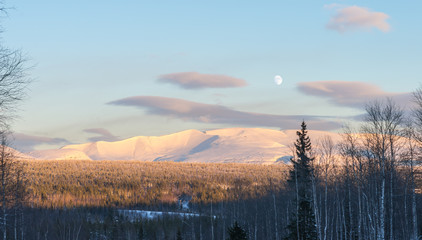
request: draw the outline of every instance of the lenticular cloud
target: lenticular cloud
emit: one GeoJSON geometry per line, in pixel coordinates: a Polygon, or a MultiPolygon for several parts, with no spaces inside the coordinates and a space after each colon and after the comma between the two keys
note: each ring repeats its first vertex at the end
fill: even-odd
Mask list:
{"type": "Polygon", "coordinates": [[[386,98],[391,98],[402,106],[406,106],[410,102],[411,94],[409,93],[398,93],[386,92],[376,85],[363,82],[353,81],[317,81],[313,82],[303,82],[298,84],[298,90],[306,94],[326,98],[337,105],[362,109],[368,101],[386,98]]]}
{"type": "Polygon", "coordinates": [[[268,114],[240,111],[219,105],[194,102],[182,99],[154,96],[133,96],[108,103],[113,105],[137,107],[146,110],[148,114],[160,115],[172,118],[195,122],[208,123],[238,125],[247,126],[276,127],[286,129],[296,128],[298,123],[304,119],[317,130],[331,130],[340,128],[342,126],[336,122],[323,120],[324,116],[294,115],[286,115],[268,114]]]}
{"type": "Polygon", "coordinates": [[[224,75],[210,74],[205,74],[194,72],[183,72],[179,73],[174,73],[162,75],[156,80],[159,82],[170,83],[186,89],[216,88],[223,88],[242,87],[247,85],[246,81],[242,79],[232,77],[224,75]]]}

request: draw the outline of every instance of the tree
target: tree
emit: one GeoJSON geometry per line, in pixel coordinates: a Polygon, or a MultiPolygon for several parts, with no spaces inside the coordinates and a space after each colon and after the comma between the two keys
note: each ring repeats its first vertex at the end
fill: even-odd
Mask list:
{"type": "Polygon", "coordinates": [[[229,235],[229,240],[246,240],[248,239],[246,231],[240,226],[239,225],[237,221],[236,220],[234,224],[231,228],[230,226],[227,231],[229,235]]]}
{"type": "MultiPolygon", "coordinates": [[[[10,122],[14,117],[14,113],[16,109],[16,104],[23,98],[26,86],[29,82],[25,74],[25,60],[22,56],[21,52],[17,50],[11,50],[0,43],[0,141],[0,180],[1,184],[0,188],[1,210],[1,229],[3,233],[3,239],[7,239],[7,220],[8,216],[7,212],[11,207],[15,207],[13,201],[21,206],[22,200],[25,192],[23,183],[24,175],[23,171],[19,168],[20,162],[15,160],[15,157],[7,146],[7,137],[9,134],[9,126],[10,122]],[[17,184],[14,189],[13,184],[17,184]],[[20,199],[13,199],[23,197],[20,199]]],[[[17,237],[17,223],[15,220],[14,236],[17,237]]],[[[4,13],[5,9],[0,2],[0,12],[4,13]]]]}
{"type": "MultiPolygon", "coordinates": [[[[10,121],[14,119],[14,115],[16,108],[16,104],[24,98],[26,88],[30,81],[26,76],[26,61],[20,50],[11,50],[5,46],[0,41],[0,134],[4,135],[8,133],[10,121]]],[[[0,13],[5,13],[6,9],[0,1],[0,13]]]]}
{"type": "Polygon", "coordinates": [[[336,148],[335,144],[331,137],[327,135],[322,138],[319,142],[319,165],[322,171],[324,179],[324,221],[325,219],[324,226],[324,232],[322,239],[327,239],[328,221],[328,180],[330,172],[334,166],[334,159],[336,148]]]}
{"type": "Polygon", "coordinates": [[[11,182],[11,163],[12,159],[6,147],[6,141],[4,135],[2,135],[1,143],[0,148],[1,146],[0,153],[0,185],[1,207],[1,227],[3,234],[3,239],[7,239],[7,211],[10,199],[10,195],[11,191],[9,184],[7,184],[11,182]]]}
{"type": "Polygon", "coordinates": [[[9,128],[9,123],[14,117],[14,113],[16,109],[16,104],[23,99],[26,86],[29,82],[25,75],[25,60],[22,55],[19,51],[13,51],[8,49],[0,44],[0,127],[2,130],[2,132],[9,128]]]}
{"type": "Polygon", "coordinates": [[[393,238],[394,234],[393,230],[394,226],[394,201],[393,203],[394,177],[396,175],[397,155],[399,145],[398,143],[404,116],[403,110],[394,103],[390,98],[383,102],[376,101],[366,105],[366,110],[365,123],[362,128],[362,132],[365,133],[365,140],[369,149],[373,156],[378,169],[377,178],[377,182],[380,192],[376,198],[380,200],[377,204],[379,216],[377,239],[386,239],[386,226],[388,229],[390,238],[393,238]],[[388,203],[389,205],[389,210],[388,223],[386,213],[388,203]],[[386,192],[388,186],[390,191],[387,194],[386,192]]]}
{"type": "Polygon", "coordinates": [[[411,187],[412,199],[412,230],[411,239],[418,239],[418,224],[417,215],[415,185],[415,168],[418,162],[415,159],[418,151],[422,150],[422,87],[420,87],[413,92],[413,100],[416,104],[416,106],[413,110],[413,119],[409,121],[409,122],[405,137],[408,139],[408,147],[409,151],[408,158],[409,156],[408,162],[410,166],[411,187]]]}
{"type": "Polygon", "coordinates": [[[11,149],[7,147],[7,140],[5,134],[0,134],[0,210],[1,208],[0,217],[1,225],[0,229],[3,234],[3,239],[7,239],[7,226],[10,225],[8,219],[12,212],[15,220],[14,225],[14,236],[17,237],[18,231],[18,224],[17,220],[19,211],[22,211],[23,207],[23,202],[26,200],[27,196],[26,180],[24,172],[24,164],[20,161],[16,160],[16,157],[11,149]]]}
{"type": "Polygon", "coordinates": [[[349,231],[348,235],[351,239],[356,236],[358,240],[363,239],[362,233],[364,216],[363,212],[363,200],[364,196],[362,193],[362,189],[370,184],[364,184],[365,180],[365,174],[364,169],[367,168],[364,161],[364,149],[359,140],[357,134],[353,132],[351,128],[346,127],[343,136],[343,143],[339,144],[339,152],[344,162],[344,165],[342,169],[345,173],[348,196],[347,204],[349,217],[348,226],[349,231]],[[352,208],[353,199],[352,196],[357,196],[357,216],[353,217],[355,212],[352,208]],[[352,192],[355,187],[357,192],[357,193],[352,192]],[[357,220],[356,224],[354,224],[353,219],[357,220]],[[357,233],[354,233],[355,229],[357,233]]]}
{"type": "MultiPolygon", "coordinates": [[[[417,215],[416,192],[416,188],[415,179],[416,171],[415,169],[418,164],[417,158],[419,157],[420,152],[418,152],[418,141],[415,141],[416,137],[416,132],[414,124],[412,121],[408,121],[404,130],[403,135],[405,139],[405,144],[406,152],[403,154],[402,159],[403,162],[408,169],[407,175],[410,181],[411,203],[411,218],[409,226],[411,230],[410,233],[409,239],[414,240],[418,240],[418,226],[417,215]]],[[[407,181],[406,182],[406,190],[407,188],[407,181]]],[[[407,191],[404,192],[407,194],[407,191]]]]}
{"type": "Polygon", "coordinates": [[[288,228],[289,235],[288,235],[287,239],[295,239],[300,240],[317,239],[317,232],[315,215],[313,209],[313,189],[312,185],[313,179],[313,165],[312,163],[314,159],[311,155],[311,142],[306,130],[307,128],[306,123],[303,121],[301,125],[301,130],[297,132],[298,139],[296,141],[295,146],[296,152],[295,150],[296,159],[291,159],[294,168],[290,172],[290,177],[288,181],[291,187],[294,188],[296,195],[293,203],[296,209],[296,212],[292,214],[288,228]]]}

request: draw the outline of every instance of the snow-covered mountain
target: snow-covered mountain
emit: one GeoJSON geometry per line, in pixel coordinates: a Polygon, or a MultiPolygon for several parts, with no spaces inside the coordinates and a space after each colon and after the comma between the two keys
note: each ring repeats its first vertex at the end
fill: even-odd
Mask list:
{"type": "MultiPolygon", "coordinates": [[[[23,159],[32,159],[35,157],[19,152],[19,151],[14,149],[10,147],[8,147],[6,146],[4,150],[6,152],[4,153],[10,154],[10,156],[14,157],[12,158],[23,159]]],[[[1,150],[2,152],[3,150],[3,146],[0,146],[1,150]]]]}
{"type": "MultiPolygon", "coordinates": [[[[287,130],[283,131],[255,128],[228,128],[201,132],[197,130],[188,130],[168,135],[160,136],[139,136],[120,141],[112,142],[107,142],[103,141],[81,144],[69,145],[57,150],[52,150],[36,151],[29,154],[32,156],[39,159],[81,159],[104,160],[125,160],[158,161],[195,162],[221,163],[225,162],[270,164],[282,161],[288,161],[291,154],[291,147],[297,137],[296,130],[287,130]]],[[[325,135],[329,135],[336,139],[340,137],[337,134],[328,132],[318,131],[308,131],[312,141],[325,135]]]]}

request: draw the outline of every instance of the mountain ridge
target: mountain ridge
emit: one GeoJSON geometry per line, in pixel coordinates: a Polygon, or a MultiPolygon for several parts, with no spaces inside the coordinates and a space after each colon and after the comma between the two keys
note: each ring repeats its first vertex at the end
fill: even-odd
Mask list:
{"type": "MultiPolygon", "coordinates": [[[[114,142],[101,141],[79,144],[67,145],[59,149],[51,150],[36,151],[29,153],[30,156],[40,159],[56,159],[121,160],[158,161],[223,163],[229,162],[240,163],[249,163],[270,164],[287,161],[291,155],[291,147],[296,138],[296,130],[276,130],[260,128],[226,128],[204,131],[192,129],[161,136],[138,136],[114,142]]],[[[309,130],[309,134],[312,140],[313,138],[317,139],[324,135],[328,135],[334,138],[339,138],[338,134],[329,132],[309,130]]]]}

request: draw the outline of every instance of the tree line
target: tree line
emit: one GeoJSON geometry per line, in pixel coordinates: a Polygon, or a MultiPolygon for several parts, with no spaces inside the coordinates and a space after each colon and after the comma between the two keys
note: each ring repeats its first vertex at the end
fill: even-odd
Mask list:
{"type": "MultiPolygon", "coordinates": [[[[420,189],[420,171],[419,164],[421,160],[422,141],[422,92],[419,88],[414,94],[415,107],[411,115],[406,116],[405,111],[390,99],[368,103],[365,108],[366,112],[364,121],[357,131],[346,128],[341,142],[335,143],[328,137],[320,140],[318,148],[312,151],[310,139],[306,134],[306,126],[303,122],[301,131],[298,131],[298,140],[295,145],[296,150],[295,155],[292,159],[293,167],[290,171],[289,183],[292,194],[290,204],[293,210],[288,216],[290,218],[285,239],[420,239],[421,227],[420,220],[421,210],[417,208],[418,204],[417,190],[420,189]]],[[[274,237],[278,239],[277,230],[274,237]]]]}

